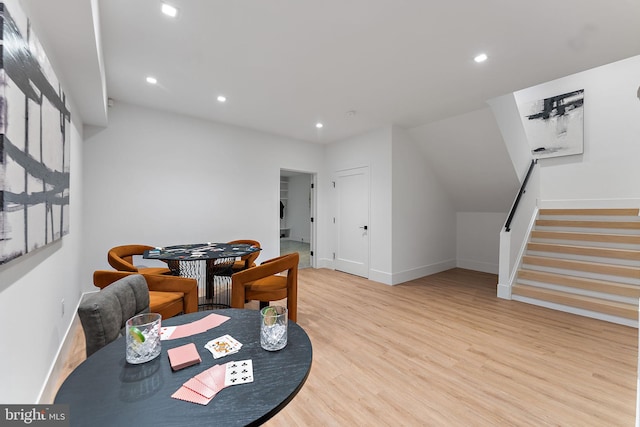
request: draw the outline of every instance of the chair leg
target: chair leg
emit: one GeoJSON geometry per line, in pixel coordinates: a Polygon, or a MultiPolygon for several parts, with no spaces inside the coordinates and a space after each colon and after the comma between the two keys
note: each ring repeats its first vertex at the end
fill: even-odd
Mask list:
{"type": "Polygon", "coordinates": [[[260,309],[264,308],[268,306],[269,306],[269,301],[260,301],[259,304],[260,309]]]}

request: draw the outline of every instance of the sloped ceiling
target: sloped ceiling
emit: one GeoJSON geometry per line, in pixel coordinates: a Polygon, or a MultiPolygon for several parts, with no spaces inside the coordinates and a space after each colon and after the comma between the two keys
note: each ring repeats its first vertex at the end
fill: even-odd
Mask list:
{"type": "Polygon", "coordinates": [[[490,109],[485,108],[410,129],[409,133],[417,142],[425,154],[426,160],[436,173],[458,211],[479,212],[507,212],[516,196],[520,184],[512,163],[505,148],[501,134],[490,109]]]}

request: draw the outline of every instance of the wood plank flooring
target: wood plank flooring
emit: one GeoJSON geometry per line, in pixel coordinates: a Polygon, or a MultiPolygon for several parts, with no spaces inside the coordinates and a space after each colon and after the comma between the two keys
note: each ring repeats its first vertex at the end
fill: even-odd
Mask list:
{"type": "MultiPolygon", "coordinates": [[[[324,269],[299,270],[298,320],[311,338],[314,354],[312,370],[304,387],[287,407],[266,424],[270,427],[287,426],[548,426],[633,426],[635,421],[638,329],[496,298],[496,275],[455,269],[395,286],[387,286],[346,274],[324,269]]],[[[70,369],[80,361],[69,361],[70,369]]]]}

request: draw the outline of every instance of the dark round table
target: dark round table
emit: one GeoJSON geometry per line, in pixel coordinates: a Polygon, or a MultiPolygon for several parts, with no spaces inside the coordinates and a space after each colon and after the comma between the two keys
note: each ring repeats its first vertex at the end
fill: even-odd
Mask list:
{"type": "Polygon", "coordinates": [[[230,307],[230,293],[232,267],[237,258],[260,251],[259,247],[241,243],[210,243],[186,244],[170,246],[144,251],[143,259],[154,259],[166,261],[173,274],[198,280],[199,294],[198,303],[200,308],[225,308],[230,307]],[[205,266],[204,275],[200,268],[202,262],[205,266]]]}
{"type": "Polygon", "coordinates": [[[289,321],[287,346],[280,351],[268,352],[260,347],[259,331],[260,315],[257,310],[223,309],[193,313],[164,320],[163,326],[184,324],[214,313],[231,317],[226,322],[206,332],[179,339],[162,341],[162,351],[158,359],[139,365],[130,365],[125,360],[125,339],[121,337],[95,353],[73,371],[62,385],[55,398],[55,404],[69,404],[69,418],[72,426],[236,426],[259,425],[267,421],[289,403],[302,387],[309,374],[312,361],[312,345],[306,332],[296,323],[289,321]],[[215,365],[243,359],[253,359],[254,382],[224,388],[205,406],[176,399],[170,397],[186,380],[215,365]],[[166,350],[191,342],[195,344],[203,362],[174,372],[170,366],[166,350]],[[215,360],[210,352],[204,348],[204,343],[228,333],[243,344],[240,352],[215,360]]]}

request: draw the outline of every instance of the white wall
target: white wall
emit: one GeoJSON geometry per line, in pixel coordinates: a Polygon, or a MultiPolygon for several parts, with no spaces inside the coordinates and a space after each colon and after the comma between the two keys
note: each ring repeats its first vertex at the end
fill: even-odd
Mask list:
{"type": "Polygon", "coordinates": [[[518,109],[515,97],[513,93],[509,94],[489,100],[488,103],[499,127],[512,164],[517,177],[522,182],[531,163],[532,156],[518,109]]]}
{"type": "Polygon", "coordinates": [[[286,209],[287,218],[286,223],[290,229],[290,240],[310,242],[310,219],[311,215],[310,210],[310,194],[311,176],[308,174],[289,176],[288,203],[286,209]]]}
{"type": "Polygon", "coordinates": [[[640,157],[640,144],[637,139],[640,134],[640,101],[637,95],[640,82],[640,55],[523,90],[514,94],[519,106],[529,101],[584,88],[584,154],[540,160],[540,173],[541,199],[546,202],[563,204],[582,201],[591,206],[599,202],[640,199],[640,168],[638,164],[640,157]]]}
{"type": "MultiPolygon", "coordinates": [[[[258,132],[124,104],[116,103],[110,111],[110,126],[87,138],[85,145],[86,191],[84,210],[86,220],[85,251],[82,274],[89,281],[94,270],[108,267],[106,256],[108,249],[120,244],[139,243],[162,246],[246,238],[260,241],[263,248],[259,262],[279,255],[279,197],[280,169],[317,171],[322,178],[323,145],[295,141],[258,132]]],[[[324,203],[320,194],[318,203],[324,203]]]]}
{"type": "Polygon", "coordinates": [[[492,213],[488,212],[459,212],[456,214],[457,222],[456,253],[457,267],[495,274],[499,273],[499,256],[500,232],[509,213],[503,212],[492,213]]]}
{"type": "MultiPolygon", "coordinates": [[[[342,170],[367,166],[369,170],[370,182],[370,215],[369,232],[370,244],[369,279],[390,284],[392,279],[391,202],[391,127],[386,127],[381,129],[339,142],[331,144],[326,147],[326,171],[331,176],[330,180],[336,181],[335,173],[342,170]]],[[[326,195],[331,200],[326,209],[319,213],[320,224],[327,224],[327,233],[323,236],[320,232],[318,242],[326,241],[327,255],[336,251],[336,227],[330,220],[338,213],[334,210],[335,204],[335,189],[329,188],[326,195]]],[[[320,266],[333,267],[333,261],[329,258],[322,258],[320,266]]],[[[317,183],[323,183],[320,178],[317,183]]]]}
{"type": "Polygon", "coordinates": [[[0,400],[3,404],[20,403],[37,403],[45,387],[47,378],[73,318],[82,292],[87,289],[87,281],[80,276],[78,266],[80,262],[83,230],[83,218],[81,210],[83,197],[82,132],[74,118],[74,109],[72,105],[72,125],[70,129],[71,152],[70,177],[70,232],[60,240],[12,261],[0,267],[0,323],[3,327],[0,336],[0,400]],[[62,314],[62,300],[66,308],[62,314]]]}
{"type": "Polygon", "coordinates": [[[392,260],[393,285],[455,267],[456,229],[455,210],[447,193],[432,170],[430,163],[420,148],[405,130],[393,126],[392,139],[392,166],[393,172],[392,195],[392,260]]]}
{"type": "Polygon", "coordinates": [[[490,108],[484,108],[408,129],[409,135],[416,141],[429,161],[431,169],[439,179],[457,211],[470,212],[489,212],[504,211],[508,209],[519,187],[519,182],[496,120],[490,108]]]}

